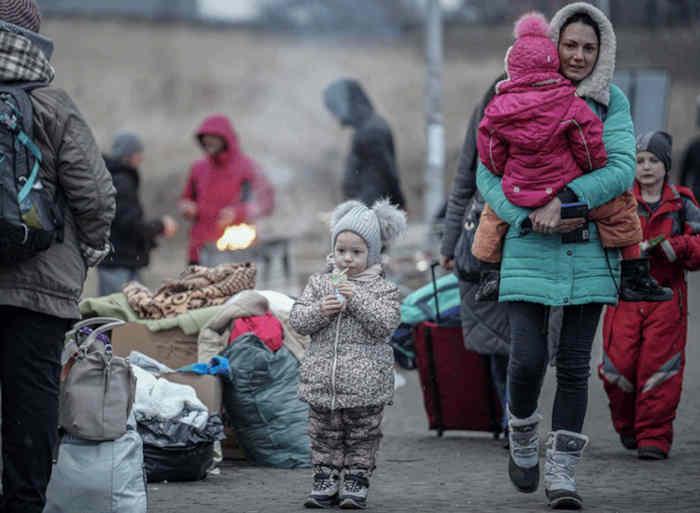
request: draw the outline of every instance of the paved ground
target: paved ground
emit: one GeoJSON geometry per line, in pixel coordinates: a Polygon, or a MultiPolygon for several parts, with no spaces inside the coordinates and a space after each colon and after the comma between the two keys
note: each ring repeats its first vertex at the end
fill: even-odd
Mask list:
{"type": "MultiPolygon", "coordinates": [[[[372,483],[370,510],[385,512],[510,512],[525,513],[547,511],[543,490],[528,495],[517,493],[508,481],[506,474],[506,451],[491,436],[465,433],[448,434],[441,439],[428,432],[417,375],[413,372],[402,372],[409,383],[398,391],[396,403],[388,409],[378,471],[372,483]]],[[[578,483],[588,511],[606,513],[671,513],[700,511],[700,437],[697,426],[700,422],[700,406],[697,398],[700,393],[700,318],[697,314],[700,297],[700,275],[691,281],[691,313],[684,394],[675,425],[676,438],[670,460],[660,462],[645,462],[637,460],[634,453],[622,449],[610,424],[607,403],[600,381],[595,375],[591,379],[589,409],[585,431],[592,439],[580,469],[578,483]]],[[[158,484],[150,487],[151,512],[266,513],[305,511],[301,505],[310,485],[309,470],[289,471],[226,465],[219,476],[211,476],[203,482],[188,484],[158,484]]],[[[546,416],[552,404],[553,381],[550,373],[540,402],[546,416]]],[[[600,361],[600,346],[598,342],[593,359],[594,363],[600,361]]]]}

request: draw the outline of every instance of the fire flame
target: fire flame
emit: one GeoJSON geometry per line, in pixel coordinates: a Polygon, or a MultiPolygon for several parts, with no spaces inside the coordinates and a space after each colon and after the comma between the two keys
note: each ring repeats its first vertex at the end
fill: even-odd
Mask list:
{"type": "Polygon", "coordinates": [[[218,240],[216,244],[218,251],[232,251],[246,249],[252,245],[256,238],[256,230],[254,226],[243,223],[243,224],[230,226],[225,229],[224,233],[218,240]]]}

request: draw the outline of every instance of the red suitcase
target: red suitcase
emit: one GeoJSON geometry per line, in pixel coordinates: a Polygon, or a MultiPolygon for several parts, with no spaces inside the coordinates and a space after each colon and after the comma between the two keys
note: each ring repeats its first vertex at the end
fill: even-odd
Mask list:
{"type": "MultiPolygon", "coordinates": [[[[415,327],[414,340],[417,364],[424,400],[424,404],[429,420],[429,429],[436,429],[439,437],[447,430],[491,431],[496,439],[502,431],[501,424],[502,410],[491,380],[489,357],[465,349],[461,327],[441,325],[436,295],[437,322],[423,322],[415,327]]],[[[433,283],[435,283],[434,264],[432,268],[433,283]]]]}

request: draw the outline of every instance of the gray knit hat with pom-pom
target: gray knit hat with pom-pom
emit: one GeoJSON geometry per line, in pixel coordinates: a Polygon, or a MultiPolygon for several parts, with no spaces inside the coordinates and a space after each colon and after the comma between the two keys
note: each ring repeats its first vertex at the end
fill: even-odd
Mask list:
{"type": "Polygon", "coordinates": [[[332,248],[340,232],[349,231],[355,233],[364,240],[368,248],[368,266],[380,263],[382,246],[395,239],[406,230],[406,218],[405,213],[393,205],[387,200],[379,200],[370,209],[360,201],[351,200],[338,205],[333,212],[331,220],[332,248]]]}

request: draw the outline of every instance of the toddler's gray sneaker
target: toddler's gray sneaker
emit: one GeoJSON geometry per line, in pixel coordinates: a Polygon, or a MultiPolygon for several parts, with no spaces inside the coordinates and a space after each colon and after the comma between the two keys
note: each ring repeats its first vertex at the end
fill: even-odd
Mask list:
{"type": "Polygon", "coordinates": [[[313,488],[304,505],[305,507],[318,509],[323,508],[330,508],[334,506],[338,503],[339,487],[339,470],[332,467],[321,465],[315,465],[313,471],[313,488]]]}
{"type": "Polygon", "coordinates": [[[367,498],[369,486],[369,472],[365,470],[350,469],[345,471],[343,478],[343,486],[340,494],[339,505],[341,509],[365,509],[367,506],[367,498]]]}

